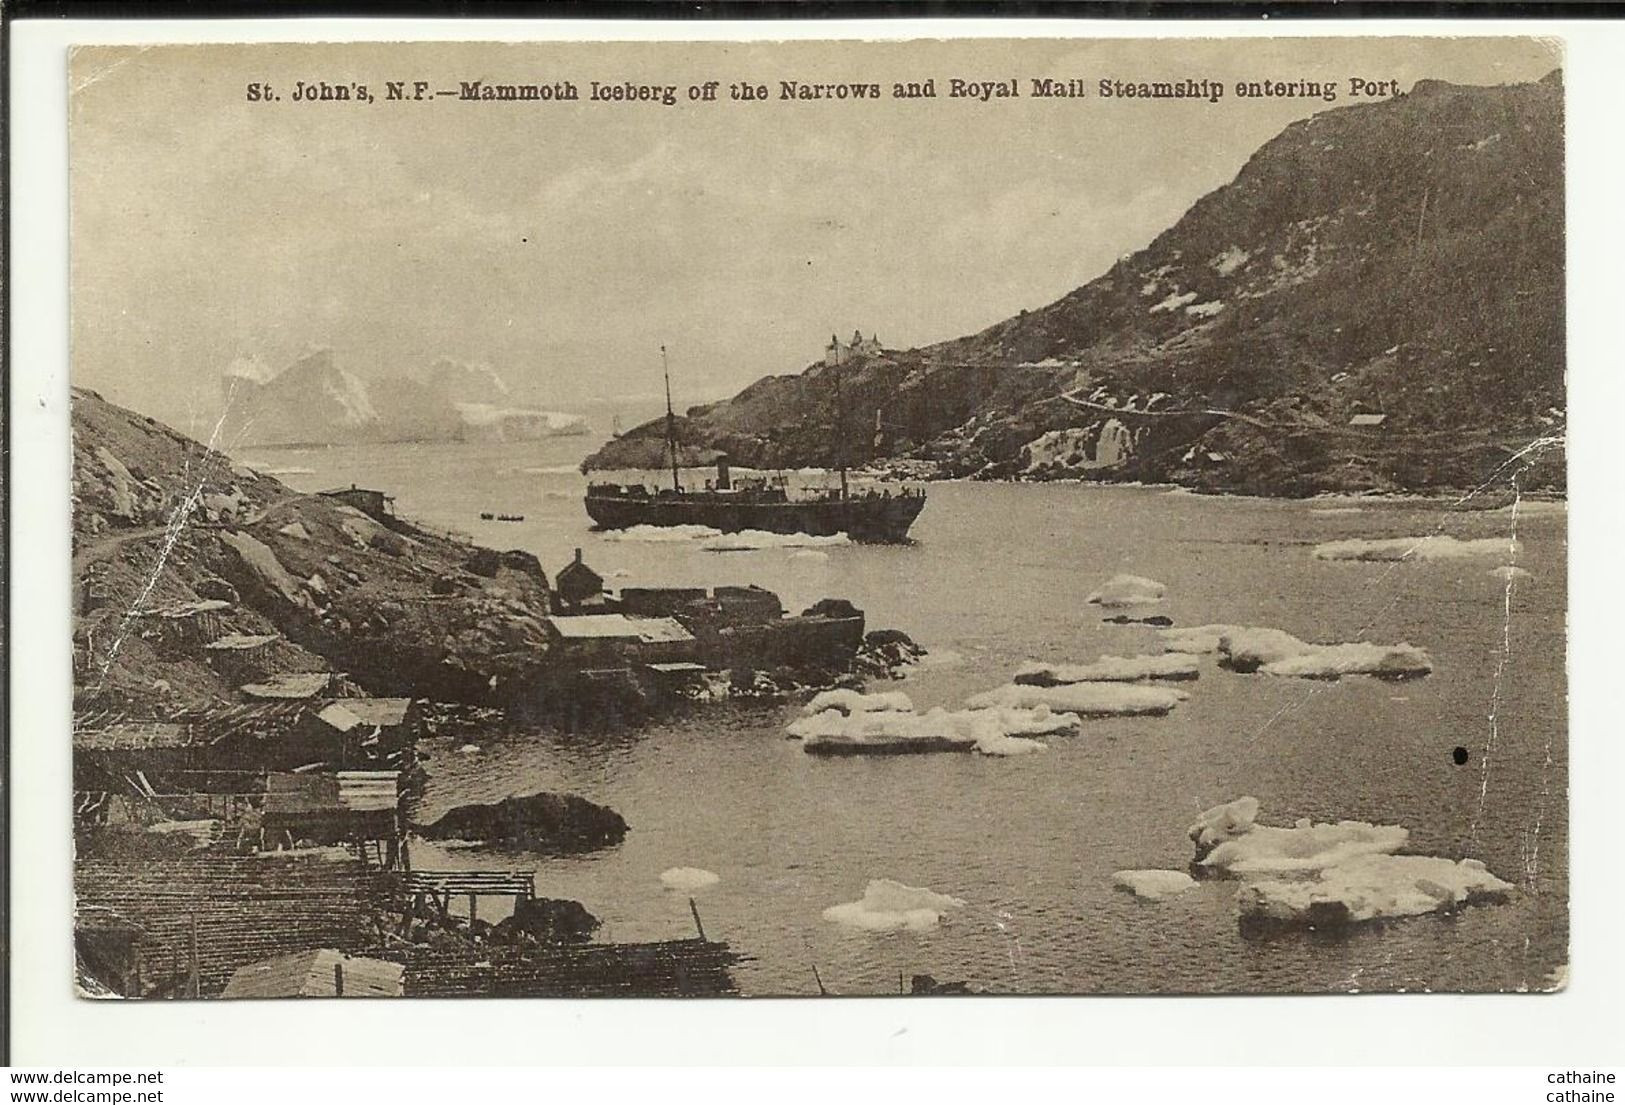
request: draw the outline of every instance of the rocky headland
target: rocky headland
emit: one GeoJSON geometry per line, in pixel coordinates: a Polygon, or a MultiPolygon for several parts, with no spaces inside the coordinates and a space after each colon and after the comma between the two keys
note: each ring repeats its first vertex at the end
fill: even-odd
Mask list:
{"type": "MultiPolygon", "coordinates": [[[[1564,488],[1564,314],[1563,87],[1557,72],[1538,82],[1485,88],[1424,81],[1392,100],[1334,108],[1292,124],[1253,155],[1234,180],[1197,201],[1173,226],[1084,286],[972,335],[913,350],[850,348],[797,374],[765,376],[727,401],[690,408],[677,425],[684,446],[720,448],[736,465],[775,469],[846,462],[909,478],[1072,479],[1174,483],[1201,490],[1291,496],[1330,492],[1425,492],[1505,484],[1516,472],[1521,490],[1564,488]]],[[[588,468],[620,469],[666,431],[662,420],[636,428],[588,459],[588,468]]]]}

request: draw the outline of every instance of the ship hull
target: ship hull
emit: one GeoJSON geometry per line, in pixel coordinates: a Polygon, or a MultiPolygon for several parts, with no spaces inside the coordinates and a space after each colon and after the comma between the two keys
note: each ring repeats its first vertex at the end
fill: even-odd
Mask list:
{"type": "Polygon", "coordinates": [[[906,542],[909,529],[925,505],[924,495],[876,496],[807,501],[721,501],[696,495],[645,497],[589,491],[585,503],[588,514],[599,529],[623,529],[641,525],[663,526],[698,525],[726,532],[753,530],[782,534],[834,535],[843,532],[856,541],[883,543],[906,542]]]}

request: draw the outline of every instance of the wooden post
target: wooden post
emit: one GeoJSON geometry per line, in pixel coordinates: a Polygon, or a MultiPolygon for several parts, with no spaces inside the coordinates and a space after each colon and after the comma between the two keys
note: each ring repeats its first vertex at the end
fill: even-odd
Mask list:
{"type": "Polygon", "coordinates": [[[344,982],[343,967],[341,962],[335,962],[334,969],[335,996],[340,997],[344,997],[344,982]]]}
{"type": "Polygon", "coordinates": [[[189,918],[189,957],[187,983],[187,996],[194,998],[200,997],[200,971],[198,945],[197,922],[196,915],[192,914],[189,918]]]}
{"type": "Polygon", "coordinates": [[[471,892],[468,896],[469,902],[469,925],[471,932],[477,917],[477,894],[471,892]]]}
{"type": "Polygon", "coordinates": [[[700,917],[697,910],[697,906],[694,898],[690,897],[689,902],[691,913],[695,922],[699,937],[703,941],[707,940],[700,917]]]}

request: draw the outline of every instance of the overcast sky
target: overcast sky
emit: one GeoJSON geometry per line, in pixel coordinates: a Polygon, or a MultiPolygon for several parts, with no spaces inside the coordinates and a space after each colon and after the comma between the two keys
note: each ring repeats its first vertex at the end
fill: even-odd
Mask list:
{"type": "Polygon", "coordinates": [[[555,405],[658,392],[659,344],[669,346],[681,405],[729,393],[763,374],[801,371],[834,332],[875,331],[886,345],[906,348],[954,337],[1060,297],[1163,231],[1198,197],[1232,178],[1252,152],[1294,119],[1349,102],[1348,77],[1491,84],[1540,78],[1557,63],[1548,47],[1526,40],[1346,39],[915,43],[215,46],[80,49],[71,63],[75,382],[192,431],[218,410],[220,372],[240,355],[280,368],[310,347],[333,347],[339,363],[367,379],[424,369],[440,356],[491,363],[524,397],[555,405]],[[679,85],[680,104],[384,103],[383,81],[419,79],[443,89],[475,78],[493,82],[655,82],[679,85]],[[1313,99],[1125,102],[1093,97],[1097,79],[1319,79],[1340,85],[1335,106],[1313,99]],[[877,103],[780,102],[778,80],[880,82],[888,96],[877,103]],[[768,84],[769,102],[687,105],[684,89],[707,79],[768,84]],[[292,103],[297,81],[367,82],[378,103],[292,103]],[[1019,79],[1022,98],[978,103],[947,98],[948,79],[1019,79]],[[1092,96],[1077,101],[1030,98],[1030,77],[1087,80],[1092,96]],[[891,100],[892,81],[936,79],[936,100],[891,100]],[[271,82],[281,102],[247,102],[246,84],[271,82]]]}

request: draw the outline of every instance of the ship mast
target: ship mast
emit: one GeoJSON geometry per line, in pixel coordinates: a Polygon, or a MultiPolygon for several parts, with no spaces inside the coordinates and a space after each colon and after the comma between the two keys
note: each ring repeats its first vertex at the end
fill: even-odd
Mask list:
{"type": "Polygon", "coordinates": [[[835,365],[833,374],[837,423],[837,453],[836,458],[839,472],[842,501],[848,499],[848,478],[846,454],[846,423],[844,402],[842,396],[840,370],[842,362],[842,351],[837,339],[835,365]]]}
{"type": "Polygon", "coordinates": [[[661,350],[667,410],[666,415],[666,429],[667,443],[670,455],[672,479],[675,492],[681,493],[675,421],[672,403],[670,379],[666,348],[662,343],[661,350]]]}

